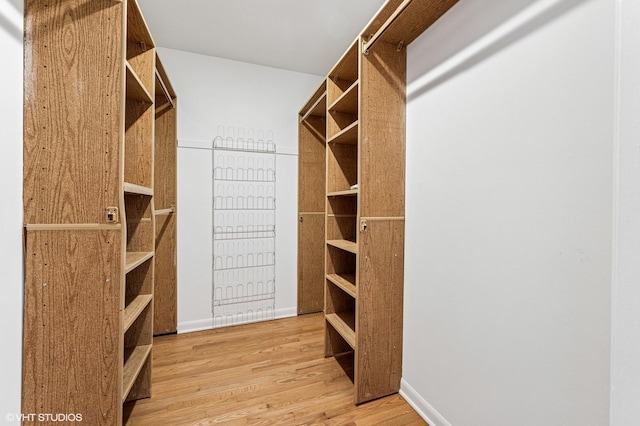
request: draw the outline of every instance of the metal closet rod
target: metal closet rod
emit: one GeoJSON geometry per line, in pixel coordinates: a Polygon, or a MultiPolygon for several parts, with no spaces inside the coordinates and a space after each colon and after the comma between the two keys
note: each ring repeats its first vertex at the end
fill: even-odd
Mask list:
{"type": "Polygon", "coordinates": [[[410,4],[414,0],[404,0],[394,12],[380,28],[368,41],[364,43],[363,48],[363,54],[367,55],[369,51],[373,46],[380,38],[384,33],[393,23],[404,11],[410,4]]]}

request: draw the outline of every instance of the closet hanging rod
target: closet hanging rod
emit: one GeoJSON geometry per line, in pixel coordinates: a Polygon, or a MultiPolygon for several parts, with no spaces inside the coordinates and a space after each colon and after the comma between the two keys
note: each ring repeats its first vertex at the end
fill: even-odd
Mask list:
{"type": "Polygon", "coordinates": [[[369,40],[363,43],[363,54],[368,55],[369,51],[373,46],[380,38],[384,33],[403,12],[410,5],[413,0],[404,0],[398,7],[394,12],[384,23],[373,36],[371,36],[369,40]]]}
{"type": "Polygon", "coordinates": [[[155,77],[156,79],[159,84],[164,95],[171,107],[172,108],[174,108],[174,104],[170,94],[164,83],[164,82],[158,72],[156,70],[155,77]]]}

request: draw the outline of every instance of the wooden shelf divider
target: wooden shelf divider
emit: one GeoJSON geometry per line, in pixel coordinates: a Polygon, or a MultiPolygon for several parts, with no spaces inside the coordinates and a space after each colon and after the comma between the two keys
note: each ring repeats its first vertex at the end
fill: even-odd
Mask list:
{"type": "Polygon", "coordinates": [[[327,279],[340,288],[352,297],[355,298],[357,297],[356,280],[355,274],[344,274],[328,274],[326,277],[327,279]]]}
{"type": "Polygon", "coordinates": [[[164,216],[172,214],[176,213],[175,212],[175,207],[168,207],[170,208],[155,210],[154,213],[157,216],[164,216]]]}
{"type": "Polygon", "coordinates": [[[135,194],[140,195],[153,196],[154,192],[152,188],[139,185],[127,182],[123,182],[123,189],[124,193],[129,194],[135,194]]]}
{"type": "Polygon", "coordinates": [[[150,354],[152,349],[152,345],[142,345],[129,349],[125,349],[123,373],[122,403],[126,400],[131,389],[150,354]]]}
{"type": "Polygon", "coordinates": [[[358,122],[357,120],[327,140],[328,143],[336,143],[354,145],[358,145],[358,122]]]}
{"type": "Polygon", "coordinates": [[[348,196],[350,197],[359,195],[358,194],[358,189],[348,189],[350,190],[336,191],[327,193],[327,197],[331,197],[348,196]]]}
{"type": "Polygon", "coordinates": [[[338,248],[351,253],[357,254],[358,252],[358,246],[356,242],[345,240],[327,240],[327,244],[334,247],[338,248]]]}
{"type": "Polygon", "coordinates": [[[127,98],[135,100],[141,101],[150,105],[153,104],[153,99],[145,86],[133,68],[127,60],[125,64],[126,68],[126,92],[127,98]]]}
{"type": "Polygon", "coordinates": [[[305,121],[310,117],[326,117],[326,108],[327,96],[325,92],[311,107],[303,116],[300,120],[305,121]]]}
{"type": "Polygon", "coordinates": [[[337,313],[326,314],[325,318],[350,346],[355,350],[356,348],[355,316],[354,312],[341,312],[337,313]]]}
{"type": "Polygon", "coordinates": [[[358,110],[358,90],[359,82],[356,80],[349,88],[328,107],[328,111],[336,112],[353,114],[357,114],[358,110]]]}
{"type": "Polygon", "coordinates": [[[126,254],[125,269],[125,273],[128,273],[135,269],[142,264],[153,257],[154,252],[127,252],[126,254]]]}
{"type": "Polygon", "coordinates": [[[124,315],[123,326],[124,332],[126,332],[152,300],[153,296],[150,294],[142,294],[135,297],[127,306],[124,311],[124,315]]]}

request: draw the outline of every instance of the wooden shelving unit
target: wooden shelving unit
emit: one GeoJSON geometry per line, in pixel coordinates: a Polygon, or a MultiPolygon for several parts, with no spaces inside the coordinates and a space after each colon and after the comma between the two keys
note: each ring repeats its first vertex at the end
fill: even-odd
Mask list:
{"type": "Polygon", "coordinates": [[[323,81],[299,113],[299,150],[298,237],[298,314],[322,311],[324,302],[324,271],[322,259],[324,258],[325,208],[326,138],[327,82],[323,81]]]}
{"type": "MultiPolygon", "coordinates": [[[[317,211],[325,211],[325,244],[324,309],[326,321],[325,355],[339,358],[342,366],[348,359],[354,364],[346,369],[353,374],[355,403],[361,403],[399,391],[402,366],[402,348],[404,225],[406,46],[451,7],[458,0],[388,0],[326,77],[326,99],[321,102],[317,91],[300,113],[303,118],[313,115],[326,117],[326,195],[324,207],[317,205],[317,211]],[[327,105],[326,112],[319,112],[319,105],[327,105]]],[[[310,184],[305,175],[307,171],[300,161],[300,198],[309,196],[322,186],[321,181],[310,184]]],[[[300,232],[300,239],[319,238],[309,233],[300,232]]],[[[301,130],[300,143],[302,148],[306,134],[301,130]]],[[[300,250],[317,242],[305,241],[300,250]]],[[[300,129],[307,128],[302,120],[300,129]]]]}
{"type": "Polygon", "coordinates": [[[25,262],[25,296],[23,378],[23,413],[82,413],[87,424],[109,426],[122,424],[122,403],[151,396],[152,354],[156,272],[175,274],[175,254],[160,249],[159,237],[176,232],[167,230],[166,217],[175,221],[175,155],[169,156],[170,148],[159,147],[157,110],[169,103],[174,115],[168,114],[163,127],[175,129],[175,96],[162,67],[157,65],[154,42],[135,0],[52,0],[45,2],[30,0],[25,2],[25,53],[31,63],[25,69],[24,195],[25,249],[30,253],[25,262]],[[161,164],[164,184],[156,176],[158,151],[167,157],[161,164]],[[162,211],[155,213],[156,198],[162,200],[162,211]],[[173,199],[165,194],[173,184],[173,199]],[[72,48],[73,60],[65,53],[72,48]],[[170,97],[169,101],[160,101],[163,95],[170,97]],[[155,221],[163,223],[160,231],[155,221]]]}

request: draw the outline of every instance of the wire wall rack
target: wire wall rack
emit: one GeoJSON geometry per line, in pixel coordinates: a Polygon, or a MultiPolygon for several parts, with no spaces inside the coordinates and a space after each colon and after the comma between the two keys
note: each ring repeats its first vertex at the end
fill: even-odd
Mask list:
{"type": "Polygon", "coordinates": [[[219,327],[275,318],[275,242],[276,230],[275,226],[276,150],[272,132],[227,128],[218,128],[218,134],[213,141],[213,198],[212,202],[213,214],[213,290],[212,311],[215,327],[219,327]]]}

